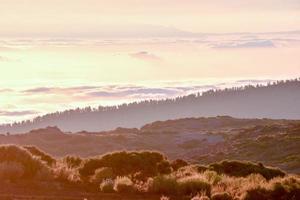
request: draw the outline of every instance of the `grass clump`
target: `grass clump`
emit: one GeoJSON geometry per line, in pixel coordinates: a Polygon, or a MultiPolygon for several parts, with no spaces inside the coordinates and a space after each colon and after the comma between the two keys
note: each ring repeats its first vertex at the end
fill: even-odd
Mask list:
{"type": "Polygon", "coordinates": [[[22,148],[24,148],[29,151],[32,155],[36,156],[42,160],[42,161],[46,162],[47,165],[50,166],[54,165],[56,162],[56,160],[48,154],[34,146],[25,146],[22,148]]]}
{"type": "Polygon", "coordinates": [[[118,177],[115,179],[114,186],[114,190],[119,193],[131,193],[135,192],[135,189],[134,184],[130,178],[126,177],[118,177]]]}
{"type": "Polygon", "coordinates": [[[189,165],[188,164],[185,160],[179,159],[175,159],[177,160],[172,161],[171,166],[174,171],[178,170],[178,169],[189,165]]]}
{"type": "Polygon", "coordinates": [[[198,176],[193,176],[189,177],[186,177],[178,180],[178,190],[181,195],[191,196],[191,195],[193,196],[199,193],[202,193],[208,196],[210,196],[211,190],[211,185],[205,180],[198,176]]]}
{"type": "Polygon", "coordinates": [[[80,167],[80,166],[83,161],[83,159],[79,157],[75,156],[67,156],[63,158],[63,162],[66,164],[68,168],[76,168],[80,167]]]}
{"type": "Polygon", "coordinates": [[[265,184],[250,188],[246,190],[243,196],[243,200],[251,200],[270,199],[291,200],[296,199],[300,199],[300,179],[296,177],[288,177],[284,178],[276,178],[265,184]]]}
{"type": "Polygon", "coordinates": [[[178,183],[175,177],[170,175],[160,175],[156,177],[153,177],[155,178],[149,180],[149,187],[148,192],[152,193],[161,194],[165,195],[172,194],[174,195],[178,193],[178,183]]]}
{"type": "Polygon", "coordinates": [[[227,192],[224,192],[220,193],[216,193],[211,196],[211,200],[233,200],[232,196],[228,193],[227,192]]]}
{"type": "Polygon", "coordinates": [[[29,151],[24,148],[14,145],[7,145],[3,146],[0,146],[0,161],[3,165],[3,169],[5,169],[5,164],[7,167],[8,163],[14,163],[15,169],[19,168],[18,172],[22,170],[20,170],[22,167],[23,171],[21,178],[26,179],[32,179],[37,178],[37,174],[41,171],[47,171],[48,167],[45,165],[43,161],[38,158],[34,157],[29,151]]]}
{"type": "Polygon", "coordinates": [[[161,154],[157,152],[141,151],[143,152],[129,152],[123,151],[104,155],[100,157],[91,158],[84,161],[82,166],[79,168],[79,172],[82,177],[87,177],[93,175],[97,169],[104,167],[108,167],[112,169],[114,174],[117,176],[126,176],[134,174],[138,172],[142,173],[144,177],[151,177],[156,175],[159,173],[165,173],[170,172],[170,166],[167,161],[165,157],[161,154]]]}
{"type": "Polygon", "coordinates": [[[0,163],[0,179],[2,180],[6,180],[15,181],[19,179],[23,176],[24,172],[24,168],[23,165],[18,162],[12,161],[5,161],[0,163]]]}
{"type": "Polygon", "coordinates": [[[115,176],[112,169],[107,167],[102,167],[104,168],[100,168],[95,171],[95,174],[91,177],[91,181],[90,182],[98,184],[102,182],[103,180],[108,179],[113,179],[115,176]]]}
{"type": "Polygon", "coordinates": [[[111,179],[105,179],[105,181],[104,179],[100,185],[100,191],[106,193],[113,193],[115,191],[114,188],[114,181],[111,179]]]}
{"type": "Polygon", "coordinates": [[[279,169],[268,167],[266,167],[261,164],[256,164],[251,162],[233,161],[228,161],[227,160],[209,165],[209,168],[214,171],[215,171],[220,174],[225,174],[230,176],[241,177],[245,177],[251,174],[260,174],[268,180],[269,180],[276,177],[282,177],[286,175],[284,172],[279,169]]]}

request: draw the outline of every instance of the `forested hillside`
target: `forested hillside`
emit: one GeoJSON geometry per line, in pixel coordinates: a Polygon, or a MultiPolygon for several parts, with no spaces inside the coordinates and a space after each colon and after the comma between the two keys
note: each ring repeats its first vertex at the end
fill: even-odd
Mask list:
{"type": "Polygon", "coordinates": [[[88,107],[81,109],[67,110],[63,112],[52,113],[42,116],[36,118],[31,121],[25,121],[17,123],[0,126],[0,132],[5,133],[7,132],[14,133],[26,132],[38,128],[43,128],[49,126],[56,126],[65,131],[98,131],[111,130],[120,127],[131,128],[136,127],[138,128],[145,124],[160,120],[175,119],[189,117],[202,117],[226,115],[242,118],[262,118],[285,119],[300,119],[300,78],[295,80],[281,81],[264,86],[259,85],[255,86],[250,86],[220,90],[211,90],[203,93],[180,97],[174,99],[154,100],[138,102],[116,106],[92,108],[88,107]]]}

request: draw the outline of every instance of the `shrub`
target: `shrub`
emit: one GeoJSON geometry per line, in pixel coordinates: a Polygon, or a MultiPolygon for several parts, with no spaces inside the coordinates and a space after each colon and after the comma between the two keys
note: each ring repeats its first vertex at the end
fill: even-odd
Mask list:
{"type": "Polygon", "coordinates": [[[162,200],[169,200],[170,198],[166,196],[163,196],[159,199],[162,200]]]}
{"type": "Polygon", "coordinates": [[[104,179],[100,185],[100,190],[105,193],[113,193],[114,191],[114,181],[111,179],[105,179],[105,181],[104,179]]]}
{"type": "Polygon", "coordinates": [[[259,186],[257,188],[253,188],[247,191],[243,198],[241,199],[246,200],[263,200],[267,199],[266,200],[270,199],[271,200],[271,198],[269,192],[266,188],[263,188],[259,186]]]}
{"type": "Polygon", "coordinates": [[[179,168],[175,174],[177,175],[175,176],[179,178],[182,177],[191,176],[199,174],[199,173],[203,171],[200,170],[199,172],[199,165],[189,165],[187,166],[186,166],[179,168]]]}
{"type": "Polygon", "coordinates": [[[178,159],[174,160],[171,164],[172,169],[176,171],[177,170],[182,167],[184,167],[188,165],[189,164],[185,161],[181,159],[178,159]]]}
{"type": "MultiPolygon", "coordinates": [[[[141,152],[128,152],[124,151],[122,152],[117,152],[109,154],[99,157],[87,159],[79,169],[79,172],[82,177],[86,177],[91,176],[95,173],[95,170],[99,168],[106,167],[112,168],[114,174],[118,176],[126,176],[131,174],[135,174],[137,172],[141,172],[145,176],[149,177],[151,176],[155,176],[159,171],[158,167],[166,166],[163,164],[161,165],[159,164],[167,160],[161,153],[145,151],[141,152]]],[[[162,168],[161,170],[166,168],[162,168]]]]}
{"type": "Polygon", "coordinates": [[[300,180],[296,177],[289,177],[285,178],[279,178],[273,179],[269,182],[266,184],[251,188],[250,188],[244,192],[246,193],[243,195],[243,200],[270,199],[290,200],[291,199],[300,199],[300,180]]]}
{"type": "Polygon", "coordinates": [[[210,200],[210,198],[206,196],[201,196],[199,200],[210,200]]]}
{"type": "Polygon", "coordinates": [[[82,159],[82,158],[75,156],[67,156],[63,158],[63,162],[69,167],[67,168],[76,168],[80,166],[83,160],[82,159]]]}
{"type": "Polygon", "coordinates": [[[54,175],[55,179],[59,181],[60,182],[67,182],[65,183],[74,182],[80,182],[80,180],[79,176],[78,171],[75,170],[64,165],[57,165],[54,169],[54,175]]]}
{"type": "Polygon", "coordinates": [[[23,148],[27,149],[32,155],[36,156],[42,160],[43,161],[47,163],[47,165],[51,166],[55,164],[56,162],[56,160],[52,157],[46,153],[37,148],[38,147],[32,146],[24,146],[23,148]]]}
{"type": "Polygon", "coordinates": [[[287,177],[285,178],[279,179],[275,179],[271,180],[270,185],[271,194],[273,198],[280,199],[300,199],[300,179],[295,177],[287,177]]]}
{"type": "Polygon", "coordinates": [[[203,175],[208,182],[213,185],[217,184],[220,180],[221,182],[221,176],[219,175],[214,171],[205,171],[203,174],[203,175]]]}
{"type": "Polygon", "coordinates": [[[157,165],[157,172],[160,174],[169,174],[173,171],[172,170],[171,166],[169,162],[165,160],[166,161],[159,162],[157,165]]]}
{"type": "Polygon", "coordinates": [[[233,200],[233,199],[229,193],[225,192],[221,193],[218,193],[214,194],[211,196],[211,200],[233,200]]]}
{"type": "Polygon", "coordinates": [[[135,190],[134,185],[130,178],[126,177],[117,177],[114,184],[114,190],[120,193],[133,193],[135,190]]]}
{"type": "Polygon", "coordinates": [[[174,177],[170,175],[160,175],[152,179],[150,179],[149,187],[148,191],[151,192],[159,194],[166,194],[164,195],[170,194],[174,195],[177,194],[178,190],[178,183],[175,177],[174,177]]]}
{"type": "Polygon", "coordinates": [[[5,180],[11,180],[13,181],[18,179],[22,177],[24,173],[24,169],[23,165],[17,162],[13,161],[8,161],[10,162],[5,161],[0,163],[0,179],[5,180]]]}
{"type": "Polygon", "coordinates": [[[269,180],[275,177],[281,177],[285,176],[285,173],[279,169],[268,167],[266,167],[260,164],[256,164],[251,162],[231,161],[226,160],[221,162],[212,164],[208,167],[212,170],[215,171],[220,174],[225,174],[231,176],[240,177],[244,177],[254,173],[259,174],[260,174],[268,180],[269,180]]]}
{"type": "Polygon", "coordinates": [[[37,173],[44,168],[48,168],[46,166],[40,159],[33,157],[31,153],[27,150],[21,147],[19,147],[15,145],[3,145],[5,146],[0,146],[0,163],[5,162],[16,162],[22,165],[23,167],[24,172],[21,178],[27,179],[31,179],[36,177],[37,173]]]}
{"type": "Polygon", "coordinates": [[[92,158],[85,160],[83,163],[83,164],[78,170],[81,177],[84,178],[91,176],[95,173],[95,170],[99,168],[104,167],[103,162],[102,163],[101,159],[93,158],[92,158]]]}
{"type": "Polygon", "coordinates": [[[91,181],[92,183],[96,183],[96,184],[100,183],[104,180],[107,179],[111,179],[115,177],[113,173],[113,170],[112,169],[107,167],[102,167],[104,168],[100,168],[96,170],[94,175],[91,177],[91,181]]]}
{"type": "Polygon", "coordinates": [[[47,166],[46,167],[42,167],[37,173],[35,177],[36,177],[37,180],[44,181],[50,181],[54,179],[54,176],[53,169],[47,166]]]}
{"type": "Polygon", "coordinates": [[[210,200],[210,198],[205,195],[204,196],[202,195],[198,195],[194,196],[191,200],[210,200]]]}
{"type": "Polygon", "coordinates": [[[179,185],[178,190],[180,194],[185,195],[191,195],[193,196],[201,192],[206,194],[206,195],[210,196],[211,190],[211,185],[201,178],[197,176],[193,176],[191,177],[187,177],[183,178],[178,181],[179,185]]]}
{"type": "Polygon", "coordinates": [[[195,167],[199,173],[203,172],[209,169],[208,168],[207,166],[199,165],[195,165],[195,167]]]}

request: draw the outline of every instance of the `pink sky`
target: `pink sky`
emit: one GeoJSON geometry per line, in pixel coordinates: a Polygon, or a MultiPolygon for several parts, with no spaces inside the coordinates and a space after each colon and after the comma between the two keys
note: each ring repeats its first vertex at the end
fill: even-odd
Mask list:
{"type": "Polygon", "coordinates": [[[36,115],[74,107],[105,105],[144,99],[173,97],[216,87],[223,82],[227,86],[232,86],[238,80],[249,79],[259,81],[300,77],[300,0],[220,0],[216,1],[206,0],[167,0],[163,1],[153,0],[113,0],[109,1],[95,0],[1,0],[0,11],[0,72],[0,123],[30,118],[36,115]],[[76,95],[74,88],[81,88],[85,86],[98,93],[101,87],[100,95],[88,96],[76,95]],[[141,92],[120,93],[120,86],[143,87],[141,92]],[[112,95],[106,93],[112,84],[117,86],[112,95]],[[28,93],[24,91],[39,89],[43,92],[28,93]],[[178,90],[174,88],[184,86],[191,89],[186,90],[178,90]],[[173,91],[163,90],[168,86],[173,87],[173,91]],[[52,88],[50,92],[42,88],[52,88]]]}

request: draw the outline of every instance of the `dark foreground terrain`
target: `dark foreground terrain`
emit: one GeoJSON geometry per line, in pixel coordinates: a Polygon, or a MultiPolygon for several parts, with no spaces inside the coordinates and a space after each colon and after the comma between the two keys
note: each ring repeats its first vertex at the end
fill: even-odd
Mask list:
{"type": "Polygon", "coordinates": [[[157,199],[210,200],[228,200],[232,199],[248,200],[267,199],[296,200],[300,198],[300,176],[289,174],[277,168],[269,167],[259,163],[226,160],[218,163],[212,163],[208,165],[192,164],[180,159],[170,160],[162,154],[154,151],[141,151],[137,152],[129,151],[116,152],[89,158],[82,158],[74,156],[68,156],[61,158],[55,158],[33,146],[0,145],[0,199],[68,199],[72,200],[83,199],[102,199],[107,200],[122,199],[126,200],[137,199],[153,200],[157,199]]]}
{"type": "Polygon", "coordinates": [[[55,127],[33,130],[27,133],[15,135],[4,134],[0,136],[0,192],[0,199],[102,199],[106,200],[121,199],[147,199],[151,200],[158,199],[228,200],[232,199],[247,200],[268,199],[295,200],[300,199],[300,180],[299,176],[300,168],[300,122],[295,120],[245,119],[240,119],[225,116],[206,118],[190,118],[157,122],[146,125],[139,129],[131,129],[119,128],[113,131],[101,132],[89,132],[65,133],[55,127]]]}

